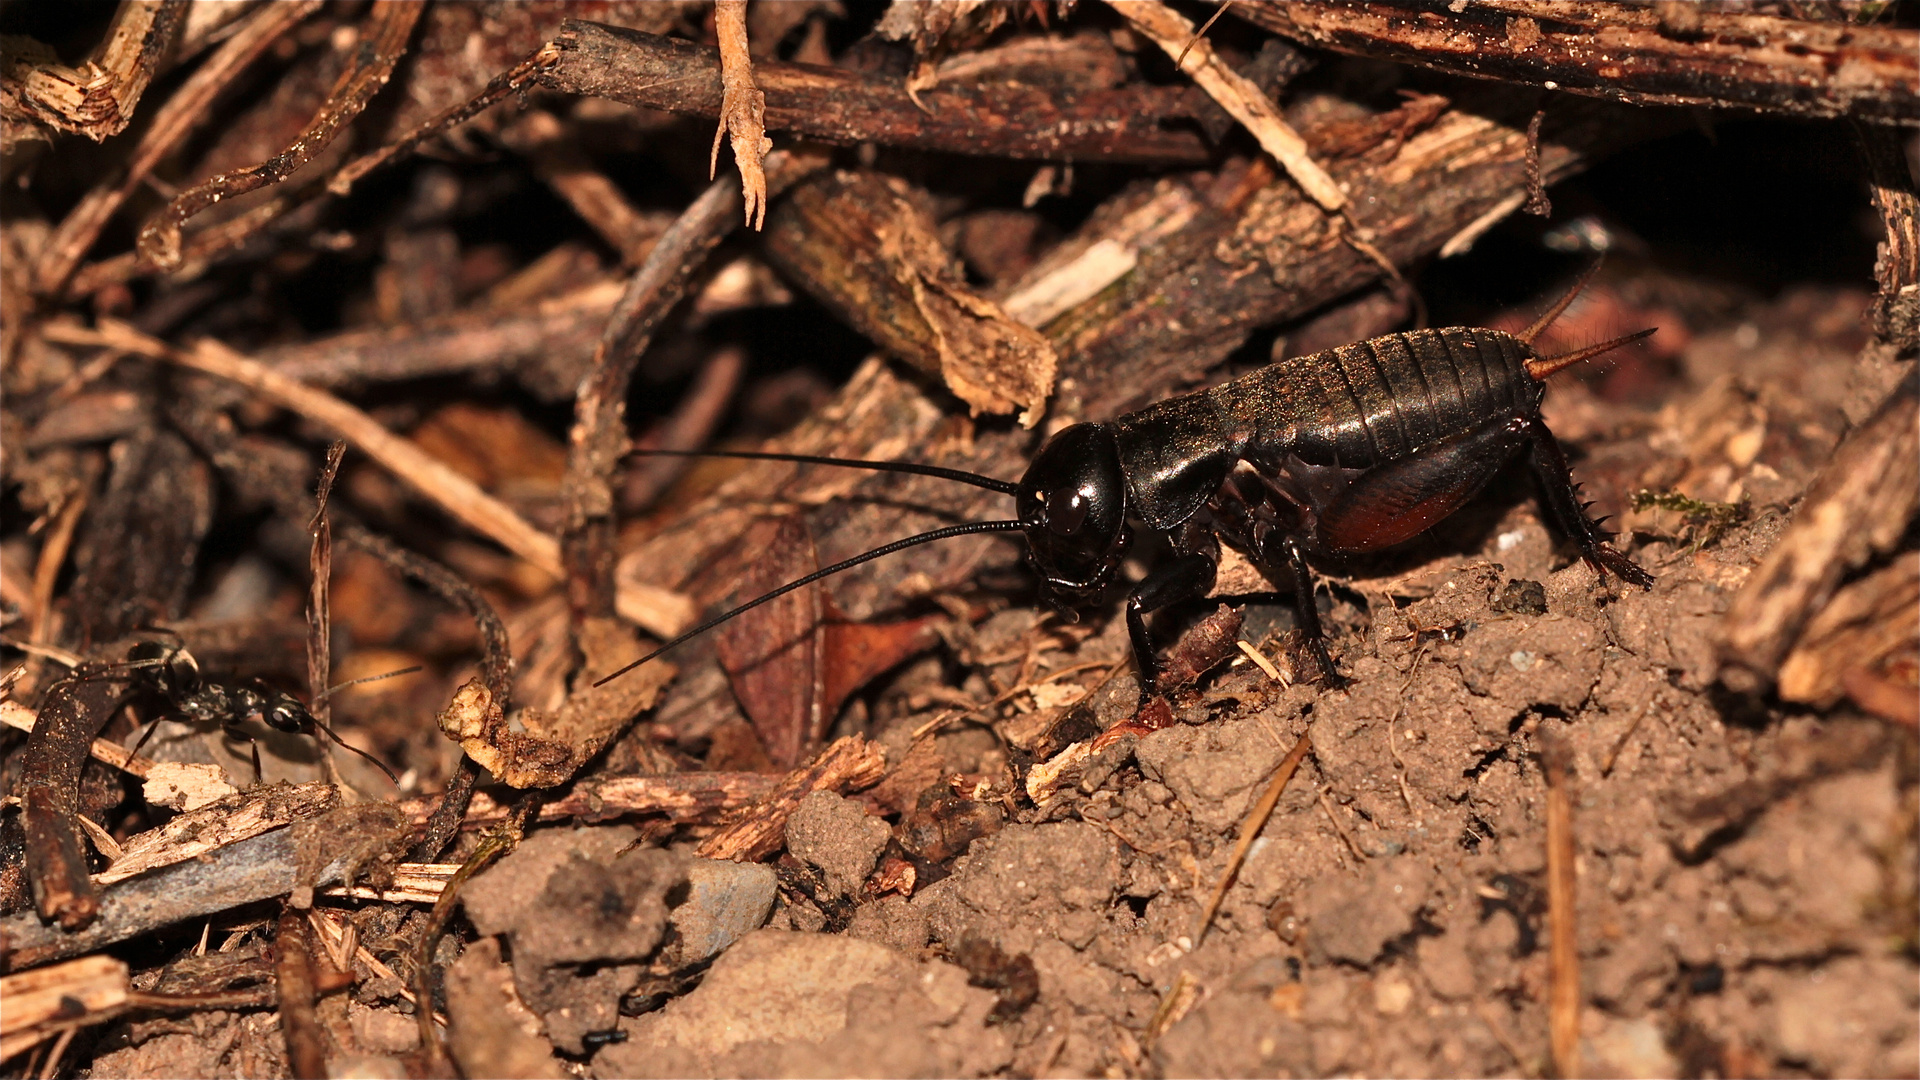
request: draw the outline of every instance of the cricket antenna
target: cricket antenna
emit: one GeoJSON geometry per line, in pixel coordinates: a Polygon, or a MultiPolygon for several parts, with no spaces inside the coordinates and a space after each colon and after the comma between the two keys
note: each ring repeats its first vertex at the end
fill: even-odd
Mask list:
{"type": "Polygon", "coordinates": [[[1543,381],[1559,371],[1590,358],[1650,336],[1657,332],[1657,328],[1649,328],[1593,345],[1550,357],[1528,359],[1525,363],[1528,374],[1537,381],[1543,381]]]}
{"type": "MultiPolygon", "coordinates": [[[[945,527],[898,540],[826,567],[790,582],[704,622],[678,635],[652,651],[595,681],[594,687],[601,686],[710,629],[783,595],[842,571],[907,548],[949,538],[982,533],[1015,531],[1023,528],[1023,522],[1016,520],[972,522],[945,527]]],[[[812,459],[833,464],[867,464],[887,466],[892,463],[849,462],[833,459],[812,459]]],[[[976,476],[984,485],[1001,483],[976,476]]],[[[1010,494],[1014,485],[1007,485],[1010,494]]]]}
{"type": "Polygon", "coordinates": [[[1571,288],[1531,325],[1515,337],[1528,345],[1559,317],[1586,288],[1603,264],[1604,256],[1595,258],[1574,283],[1571,288]]]}
{"type": "Polygon", "coordinates": [[[882,461],[775,452],[712,450],[683,450],[635,448],[629,453],[638,456],[705,457],[776,461],[837,466],[875,471],[901,473],[937,477],[1009,495],[1017,494],[1017,484],[963,470],[906,462],[882,461]]]}

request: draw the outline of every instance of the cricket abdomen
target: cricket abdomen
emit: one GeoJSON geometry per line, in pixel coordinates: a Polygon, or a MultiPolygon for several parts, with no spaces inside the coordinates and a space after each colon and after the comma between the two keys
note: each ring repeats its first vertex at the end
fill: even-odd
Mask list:
{"type": "Polygon", "coordinates": [[[1275,469],[1288,454],[1311,464],[1363,471],[1405,458],[1429,446],[1470,433],[1497,417],[1536,413],[1543,389],[1524,368],[1532,349],[1512,335],[1488,329],[1455,327],[1391,334],[1275,363],[1207,392],[1232,426],[1246,435],[1241,455],[1258,467],[1275,469]]]}

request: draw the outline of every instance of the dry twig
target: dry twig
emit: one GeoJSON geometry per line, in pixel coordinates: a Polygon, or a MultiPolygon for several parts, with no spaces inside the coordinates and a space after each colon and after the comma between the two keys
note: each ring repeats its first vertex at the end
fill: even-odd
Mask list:
{"type": "Polygon", "coordinates": [[[166,271],[182,264],[181,230],[186,220],[219,202],[284,180],[319,154],[357,117],[376,93],[385,86],[423,9],[421,5],[393,0],[381,0],[370,9],[361,31],[364,43],[325,99],[326,103],[309,126],[286,150],[260,165],[215,176],[178,195],[166,209],[142,228],[138,241],[139,254],[149,264],[166,271]]]}
{"type": "Polygon", "coordinates": [[[755,85],[746,29],[746,0],[715,0],[715,26],[720,55],[723,96],[710,159],[709,180],[717,174],[718,156],[723,138],[729,138],[740,177],[745,223],[757,230],[764,226],[768,197],[764,158],[773,145],[764,134],[765,95],[755,85]]]}
{"type": "Polygon", "coordinates": [[[1197,37],[1193,25],[1176,12],[1155,0],[1127,0],[1113,4],[1115,10],[1171,57],[1186,57],[1180,66],[1202,89],[1254,135],[1261,145],[1321,208],[1332,213],[1345,205],[1347,196],[1336,181],[1312,159],[1305,141],[1284,121],[1275,105],[1257,85],[1222,62],[1205,39],[1197,37]]]}
{"type": "Polygon", "coordinates": [[[291,1075],[301,1080],[320,1080],[328,1075],[325,1032],[315,1012],[317,993],[305,913],[289,908],[279,916],[275,937],[275,982],[281,1030],[284,1036],[291,1075]]]}
{"type": "Polygon", "coordinates": [[[1202,941],[1257,836],[1269,820],[1286,785],[1311,748],[1310,733],[1303,733],[1276,769],[1273,778],[1242,824],[1239,837],[1215,888],[1208,902],[1201,912],[1192,936],[1196,949],[1202,941]]]}
{"type": "MultiPolygon", "coordinates": [[[[839,145],[873,144],[1027,160],[1110,161],[1200,165],[1213,153],[1196,131],[1162,124],[1163,118],[1190,117],[1196,111],[1186,92],[1140,87],[1078,91],[1066,102],[1049,89],[1016,83],[958,85],[918,91],[921,109],[901,78],[761,59],[754,66],[756,83],[765,97],[765,128],[839,145]]],[[[690,115],[719,117],[723,98],[720,61],[715,48],[624,29],[569,19],[558,39],[564,55],[541,80],[553,89],[690,115]]]]}
{"type": "Polygon", "coordinates": [[[189,351],[178,349],[109,319],[96,331],[50,327],[49,336],[75,344],[108,344],[246,385],[276,404],[330,427],[450,514],[557,578],[561,571],[557,541],[533,527],[511,509],[406,439],[392,434],[365,413],[338,398],[299,383],[208,338],[189,351]]]}
{"type": "Polygon", "coordinates": [[[1435,68],[1457,74],[1648,105],[1693,105],[1762,110],[1804,117],[1851,117],[1908,125],[1920,123],[1920,32],[1842,21],[1811,21],[1738,11],[1717,11],[1690,4],[1664,5],[1594,2],[1571,5],[1550,0],[1483,0],[1475,3],[1422,6],[1416,14],[1393,0],[1329,0],[1308,4],[1266,1],[1235,4],[1235,16],[1313,46],[1435,68]],[[1689,25],[1669,25],[1678,9],[1689,25]]]}

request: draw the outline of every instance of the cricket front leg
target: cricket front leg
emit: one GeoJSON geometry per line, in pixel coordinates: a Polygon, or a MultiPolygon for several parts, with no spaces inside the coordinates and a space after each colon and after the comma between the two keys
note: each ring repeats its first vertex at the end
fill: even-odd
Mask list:
{"type": "Polygon", "coordinates": [[[1331,657],[1317,607],[1315,580],[1298,538],[1290,535],[1282,538],[1277,543],[1279,559],[1287,565],[1293,578],[1296,621],[1321,672],[1324,684],[1328,689],[1342,689],[1351,682],[1338,671],[1331,657]]]}
{"type": "Polygon", "coordinates": [[[1139,674],[1143,701],[1159,692],[1158,682],[1159,670],[1157,656],[1144,618],[1147,614],[1183,601],[1204,596],[1213,586],[1216,576],[1219,556],[1216,549],[1212,552],[1201,551],[1177,555],[1157,566],[1128,596],[1125,612],[1128,630],[1139,674]]]}

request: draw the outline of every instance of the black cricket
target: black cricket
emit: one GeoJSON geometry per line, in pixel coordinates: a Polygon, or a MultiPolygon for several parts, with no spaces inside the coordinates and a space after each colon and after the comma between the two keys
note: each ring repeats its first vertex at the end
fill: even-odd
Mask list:
{"type": "MultiPolygon", "coordinates": [[[[192,724],[218,724],[227,737],[249,743],[256,782],[261,778],[261,763],[257,744],[241,725],[256,715],[268,726],[280,732],[318,737],[319,732],[375,765],[394,783],[399,783],[391,769],[371,755],[347,743],[313,715],[309,707],[294,696],[254,677],[224,683],[203,677],[198,662],[183,644],[146,640],[129,647],[126,666],[134,675],[136,685],[143,685],[164,700],[171,713],[192,724]]],[[[150,724],[130,752],[136,754],[155,730],[157,724],[150,724]]],[[[417,670],[413,668],[371,678],[384,678],[417,670]]]]}
{"type": "Polygon", "coordinates": [[[1212,590],[1224,541],[1265,567],[1290,571],[1298,623],[1328,685],[1344,685],[1327,649],[1316,605],[1310,559],[1378,550],[1410,539],[1459,510],[1518,452],[1526,451],[1547,511],[1594,571],[1651,589],[1652,576],[1609,545],[1579,497],[1565,454],[1539,414],[1546,379],[1557,371],[1655,333],[1649,329],[1552,357],[1537,357],[1530,344],[1580,294],[1597,265],[1533,325],[1519,335],[1483,328],[1456,327],[1396,333],[1277,362],[1212,389],[1166,400],[1108,422],[1073,424],[1045,442],[1018,484],[937,466],[753,452],[692,452],[686,455],[781,460],[937,476],[1015,496],[1016,519],[961,524],[908,537],[819,570],[715,617],[598,681],[604,683],[730,618],[819,579],[907,547],[961,535],[993,531],[1021,531],[1044,598],[1069,614],[1088,604],[1112,581],[1139,528],[1162,533],[1174,550],[1129,593],[1125,615],[1144,695],[1156,692],[1158,666],[1145,615],[1212,590]]]}

